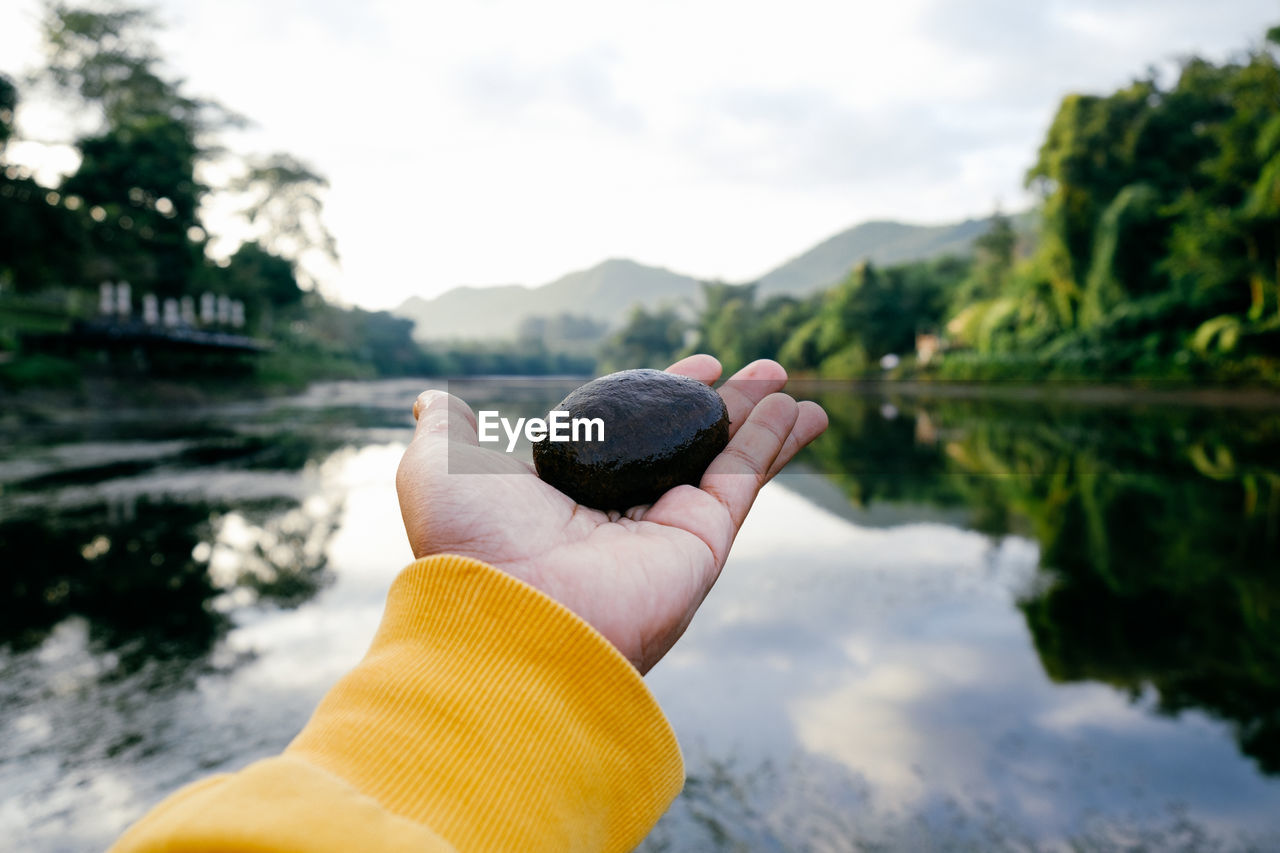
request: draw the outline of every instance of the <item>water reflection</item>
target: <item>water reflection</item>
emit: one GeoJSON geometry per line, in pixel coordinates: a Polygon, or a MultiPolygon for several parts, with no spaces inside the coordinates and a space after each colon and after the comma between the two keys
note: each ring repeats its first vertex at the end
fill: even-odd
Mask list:
{"type": "Polygon", "coordinates": [[[1097,681],[1120,687],[1136,698],[1153,689],[1161,714],[1197,708],[1232,723],[1241,749],[1269,773],[1280,772],[1280,466],[1280,412],[1253,409],[1155,408],[909,398],[886,403],[876,398],[832,393],[819,395],[832,417],[832,433],[815,446],[808,462],[831,474],[855,504],[912,502],[967,509],[971,527],[994,535],[1024,532],[1040,543],[1041,583],[1020,604],[1045,671],[1056,681],[1097,681]]]}
{"type": "Polygon", "coordinates": [[[252,435],[205,429],[185,439],[150,444],[97,442],[49,446],[32,455],[19,446],[9,452],[23,463],[19,476],[4,484],[0,511],[0,646],[19,651],[39,646],[56,626],[74,615],[84,621],[91,647],[114,653],[120,665],[132,670],[152,658],[200,658],[225,634],[230,609],[260,601],[292,607],[312,596],[327,581],[325,543],[333,531],[338,506],[265,491],[236,500],[209,500],[210,485],[221,476],[242,477],[244,472],[296,472],[333,450],[334,440],[294,431],[252,435]]]}
{"type": "Polygon", "coordinates": [[[1044,580],[1035,543],[1020,536],[992,537],[931,522],[903,523],[878,529],[850,525],[798,498],[813,486],[801,473],[762,493],[754,511],[769,522],[743,529],[733,559],[684,640],[648,678],[681,738],[691,777],[702,781],[686,790],[646,850],[1030,849],[1272,849],[1280,838],[1275,816],[1280,790],[1240,757],[1228,729],[1199,712],[1157,715],[1151,690],[1135,698],[1092,680],[1058,685],[1046,675],[1017,602],[1036,595],[1044,580]]]}
{"type": "MultiPolygon", "coordinates": [[[[277,751],[291,738],[322,693],[330,667],[295,650],[281,671],[261,627],[276,631],[337,578],[329,560],[344,511],[345,490],[329,486],[351,459],[346,447],[368,443],[366,433],[408,420],[400,393],[397,422],[389,407],[337,422],[304,401],[267,401],[219,408],[161,412],[117,412],[32,423],[8,434],[0,452],[0,818],[0,831],[16,849],[70,850],[101,849],[154,800],[190,779],[277,751]]],[[[311,621],[304,630],[308,646],[344,667],[353,663],[319,639],[311,621]]],[[[376,606],[354,633],[334,632],[357,653],[376,619],[376,606]]]]}
{"type": "MultiPolygon", "coordinates": [[[[686,751],[690,783],[643,850],[1043,849],[1276,849],[1280,842],[1277,760],[1277,517],[1280,435],[1277,414],[1261,410],[1079,405],[853,393],[842,387],[813,388],[833,417],[829,435],[761,495],[720,581],[684,639],[647,679],[686,751]]],[[[388,584],[409,558],[392,486],[421,382],[322,385],[299,397],[163,414],[107,412],[31,425],[0,445],[0,835],[20,849],[98,850],[157,799],[185,782],[275,753],[292,738],[328,687],[361,656],[377,624],[388,584]]],[[[574,383],[451,386],[469,402],[521,415],[540,414],[574,383]]]]}
{"type": "Polygon", "coordinates": [[[54,516],[21,514],[0,522],[0,539],[4,544],[6,570],[0,600],[0,641],[21,650],[42,642],[54,626],[73,614],[86,618],[94,644],[110,649],[129,647],[129,658],[177,655],[195,657],[210,648],[222,628],[222,616],[207,605],[216,593],[204,563],[192,557],[196,545],[208,538],[209,507],[143,500],[124,507],[100,503],[54,516]]]}

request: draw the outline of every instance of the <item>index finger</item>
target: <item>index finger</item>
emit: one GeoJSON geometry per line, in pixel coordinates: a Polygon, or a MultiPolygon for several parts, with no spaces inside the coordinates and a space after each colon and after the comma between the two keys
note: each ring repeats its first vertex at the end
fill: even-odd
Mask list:
{"type": "MultiPolygon", "coordinates": [[[[786,385],[787,377],[785,369],[774,360],[760,359],[750,363],[738,371],[717,390],[725,402],[729,417],[729,436],[733,436],[743,424],[756,405],[770,394],[780,391],[786,385]]],[[[711,385],[720,377],[722,369],[718,360],[706,354],[697,354],[684,358],[667,368],[666,372],[687,376],[711,385]]]]}
{"type": "Polygon", "coordinates": [[[682,359],[668,367],[665,372],[684,376],[695,379],[709,385],[713,384],[720,376],[723,368],[718,360],[711,356],[703,353],[699,353],[682,359]]]}

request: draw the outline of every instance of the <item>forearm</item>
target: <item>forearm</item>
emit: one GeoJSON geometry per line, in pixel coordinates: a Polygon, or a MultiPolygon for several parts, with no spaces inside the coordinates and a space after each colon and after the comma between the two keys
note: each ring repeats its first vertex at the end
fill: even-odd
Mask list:
{"type": "Polygon", "coordinates": [[[163,803],[121,839],[118,850],[210,850],[233,841],[251,849],[273,849],[273,840],[288,841],[290,850],[340,850],[343,831],[354,827],[359,849],[418,849],[629,850],[641,840],[679,791],[684,773],[673,734],[636,670],[592,628],[545,595],[485,564],[455,556],[421,559],[402,572],[391,589],[383,622],[365,659],[335,686],[282,757],[186,789],[163,803]]]}

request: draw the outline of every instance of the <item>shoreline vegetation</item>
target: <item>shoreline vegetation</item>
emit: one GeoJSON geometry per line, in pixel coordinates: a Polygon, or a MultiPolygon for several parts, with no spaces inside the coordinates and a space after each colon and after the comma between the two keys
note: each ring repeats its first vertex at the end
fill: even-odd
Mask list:
{"type": "Polygon", "coordinates": [[[701,282],[682,298],[656,301],[639,292],[621,325],[570,313],[525,317],[511,340],[417,341],[412,319],[340,306],[325,298],[315,270],[338,264],[338,246],[321,219],[326,178],[288,153],[233,158],[219,140],[245,120],[215,102],[192,98],[169,76],[150,36],[156,25],[149,12],[125,6],[84,9],[54,1],[44,11],[45,65],[21,86],[0,74],[0,396],[9,405],[22,398],[99,399],[105,388],[132,401],[276,395],[321,380],[426,375],[594,375],[628,367],[661,367],[693,351],[712,352],[730,371],[756,358],[776,358],[798,378],[938,384],[954,394],[960,382],[1003,391],[1017,385],[1140,388],[1182,399],[1266,399],[1280,386],[1280,30],[1221,65],[1190,56],[1167,82],[1155,70],[1111,94],[1064,97],[1026,179],[1042,200],[1033,211],[1013,217],[996,212],[973,241],[970,252],[881,265],[851,258],[852,271],[834,286],[778,291],[768,276],[756,283],[701,282]],[[264,355],[182,354],[136,346],[104,351],[77,346],[74,329],[112,309],[111,287],[127,281],[141,304],[123,299],[120,316],[155,323],[195,323],[193,306],[216,299],[241,305],[235,331],[264,343],[264,355]],[[23,138],[14,118],[21,96],[42,96],[98,117],[97,127],[72,142],[81,157],[76,170],[49,187],[4,155],[7,142],[23,138]],[[214,194],[239,199],[254,236],[227,257],[211,258],[201,203],[214,194]],[[213,163],[232,176],[216,187],[203,181],[213,163]]]}
{"type": "MultiPolygon", "coordinates": [[[[1280,389],[1263,387],[1197,387],[1178,382],[1087,384],[1071,382],[966,381],[899,379],[824,379],[800,373],[789,382],[792,393],[809,397],[843,391],[865,398],[880,398],[890,405],[903,401],[966,401],[1084,406],[1091,408],[1205,408],[1268,411],[1280,411],[1280,389]]],[[[302,391],[306,386],[261,384],[233,381],[220,384],[154,379],[141,383],[111,376],[99,376],[72,386],[29,388],[16,392],[0,388],[0,429],[72,422],[84,411],[161,411],[285,397],[302,391]]],[[[474,375],[403,377],[356,376],[320,378],[317,382],[397,378],[420,379],[423,388],[443,385],[474,390],[466,399],[484,402],[485,384],[494,380],[567,383],[565,391],[594,377],[591,373],[526,376],[492,376],[474,375]]]]}

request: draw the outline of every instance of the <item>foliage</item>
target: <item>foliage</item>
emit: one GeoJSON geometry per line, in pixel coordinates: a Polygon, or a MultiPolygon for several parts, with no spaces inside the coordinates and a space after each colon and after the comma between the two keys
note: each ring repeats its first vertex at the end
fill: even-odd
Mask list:
{"type": "MultiPolygon", "coordinates": [[[[259,228],[259,242],[271,252],[299,260],[307,253],[317,253],[335,264],[338,260],[336,241],[322,220],[322,192],[329,187],[326,178],[298,159],[286,153],[277,153],[248,163],[245,173],[230,183],[229,190],[249,196],[244,212],[251,226],[259,228]]],[[[308,289],[315,289],[315,279],[305,273],[308,289]]]]}
{"type": "Polygon", "coordinates": [[[15,117],[18,101],[17,87],[9,77],[0,72],[0,155],[2,155],[9,139],[13,136],[15,117]]]}
{"type": "Polygon", "coordinates": [[[203,261],[203,242],[190,239],[199,225],[197,210],[205,189],[195,180],[194,169],[199,152],[190,128],[168,117],[159,115],[132,119],[128,125],[113,127],[101,135],[82,138],[78,144],[82,158],[79,168],[60,187],[62,193],[84,199],[84,204],[102,211],[102,220],[90,219],[89,238],[90,248],[83,272],[89,283],[101,278],[124,279],[164,297],[188,293],[194,274],[203,261]]]}
{"type": "Polygon", "coordinates": [[[625,325],[608,340],[602,352],[601,365],[605,369],[633,366],[661,367],[682,356],[699,351],[715,353],[729,373],[759,358],[780,358],[793,369],[811,370],[838,377],[851,377],[867,371],[872,361],[884,354],[913,351],[917,332],[936,327],[943,317],[946,289],[967,270],[968,262],[952,258],[882,268],[861,264],[838,286],[805,300],[779,294],[759,302],[757,284],[702,283],[702,308],[696,321],[688,325],[673,308],[651,312],[637,306],[625,325]]]}
{"type": "Polygon", "coordinates": [[[726,372],[731,372],[756,359],[774,357],[796,327],[808,318],[813,300],[804,300],[783,294],[771,296],[762,303],[757,300],[759,288],[756,284],[739,285],[711,282],[702,285],[703,311],[695,327],[696,338],[683,352],[705,351],[716,353],[724,364],[726,372]]]}
{"type": "Polygon", "coordinates": [[[299,304],[304,296],[295,276],[295,264],[287,258],[274,254],[256,242],[249,242],[241,245],[229,259],[225,267],[216,267],[206,271],[206,279],[214,291],[245,301],[260,314],[267,313],[269,309],[282,309],[299,304]]]}
{"type": "Polygon", "coordinates": [[[1009,217],[997,211],[990,219],[989,229],[975,240],[973,261],[968,273],[949,295],[951,300],[950,311],[954,313],[978,302],[998,299],[1008,288],[1018,249],[1019,237],[1009,217]]]}
{"type": "Polygon", "coordinates": [[[274,336],[277,347],[259,366],[259,378],[272,384],[299,385],[322,378],[367,378],[379,376],[440,375],[447,367],[442,359],[425,351],[412,337],[412,322],[388,313],[339,308],[326,302],[317,294],[307,294],[298,306],[278,313],[274,336]]]}
{"type": "Polygon", "coordinates": [[[774,352],[787,366],[800,370],[813,370],[829,378],[853,378],[869,372],[878,372],[881,357],[914,353],[918,334],[937,331],[944,318],[950,292],[966,277],[971,262],[957,258],[945,258],[880,269],[866,262],[855,268],[843,282],[830,290],[811,309],[808,316],[774,352]]]}
{"type": "Polygon", "coordinates": [[[481,376],[591,375],[596,369],[595,355],[551,350],[539,345],[530,346],[519,343],[500,345],[484,344],[456,345],[430,352],[435,362],[431,374],[449,376],[481,376]]]}
{"type": "Polygon", "coordinates": [[[519,344],[532,350],[542,349],[548,351],[569,352],[582,355],[594,352],[600,345],[608,330],[608,324],[591,316],[563,312],[549,316],[530,316],[523,319],[518,328],[516,338],[519,344]]]}
{"type": "Polygon", "coordinates": [[[1184,375],[1215,372],[1207,351],[1257,356],[1258,380],[1280,379],[1280,354],[1270,333],[1280,319],[1280,257],[1276,238],[1280,207],[1275,203],[1280,165],[1280,67],[1269,48],[1259,48],[1237,61],[1216,65],[1195,57],[1185,61],[1175,82],[1167,87],[1151,76],[1107,96],[1069,95],[1062,103],[1027,180],[1044,193],[1040,239],[1036,255],[1017,270],[1000,295],[1014,301],[1024,334],[968,342],[987,352],[1036,351],[1047,358],[1090,352],[1083,362],[1098,366],[1098,378],[1184,375]]]}
{"type": "MultiPolygon", "coordinates": [[[[152,40],[155,18],[145,9],[111,4],[83,8],[51,1],[43,19],[47,62],[36,84],[76,100],[93,125],[75,141],[82,162],[60,186],[45,188],[15,166],[0,173],[0,291],[26,295],[81,289],[89,299],[101,280],[128,280],[136,290],[170,298],[212,292],[245,302],[253,331],[335,370],[341,364],[394,372],[580,372],[667,363],[696,349],[714,352],[729,372],[757,358],[777,358],[794,371],[841,379],[883,375],[970,379],[1093,381],[1167,379],[1185,382],[1280,383],[1280,69],[1275,38],[1221,65],[1191,56],[1168,83],[1153,72],[1110,94],[1071,94],[1062,100],[1026,179],[1042,196],[1034,240],[1024,240],[1011,219],[999,213],[965,233],[985,227],[970,256],[892,265],[863,262],[832,287],[808,296],[779,295],[773,279],[742,285],[704,281],[698,310],[638,308],[611,334],[598,320],[560,310],[522,323],[515,344],[423,353],[390,321],[354,311],[348,318],[318,297],[307,259],[337,260],[336,243],[321,219],[325,177],[288,152],[247,159],[226,190],[240,194],[255,235],[220,266],[208,260],[200,205],[211,190],[197,179],[199,164],[223,155],[217,135],[240,120],[217,103],[191,97],[167,71],[152,40]]],[[[0,148],[13,133],[18,89],[0,77],[0,148]]],[[[632,299],[631,287],[610,289],[610,300],[632,299]]],[[[828,264],[834,243],[809,260],[828,264]]],[[[10,349],[14,328],[4,327],[0,339],[10,349]]],[[[602,283],[611,261],[591,274],[602,283]]]]}
{"type": "MultiPolygon", "coordinates": [[[[210,190],[196,178],[199,164],[225,156],[217,135],[242,121],[217,103],[187,96],[181,81],[169,76],[151,37],[157,22],[147,9],[109,3],[81,7],[54,1],[45,6],[42,23],[46,63],[30,84],[71,100],[90,126],[74,143],[80,155],[79,167],[56,187],[44,187],[15,165],[0,172],[0,292],[39,299],[60,295],[63,327],[93,311],[101,281],[129,281],[136,305],[142,294],[197,300],[207,293],[244,302],[250,332],[276,345],[249,373],[260,383],[294,385],[326,376],[397,375],[434,372],[444,365],[412,341],[410,323],[383,313],[341,309],[303,291],[315,289],[299,262],[310,252],[337,261],[336,244],[321,220],[324,177],[287,153],[249,159],[228,189],[246,197],[246,216],[260,238],[245,243],[219,265],[208,258],[201,205],[210,190]]],[[[177,371],[202,377],[244,374],[244,359],[230,356],[220,365],[212,358],[149,360],[152,374],[177,371]]],[[[0,345],[10,351],[34,329],[27,312],[0,310],[0,345]]],[[[49,373],[47,359],[21,350],[5,372],[11,386],[49,373]]],[[[18,90],[7,78],[0,78],[0,150],[11,134],[18,90]]]]}
{"type": "Polygon", "coordinates": [[[46,2],[40,27],[46,62],[38,78],[61,94],[96,109],[106,127],[123,127],[163,115],[197,132],[238,124],[243,120],[215,102],[185,96],[175,82],[162,76],[162,59],[150,35],[159,27],[152,10],[113,3],[77,7],[65,2],[46,2]]]}
{"type": "Polygon", "coordinates": [[[750,286],[708,285],[703,315],[695,322],[700,347],[714,352],[731,366],[761,356],[778,358],[791,369],[839,379],[878,374],[883,355],[907,356],[891,375],[1032,381],[1047,377],[1084,381],[1163,379],[1190,382],[1280,382],[1280,74],[1274,40],[1220,66],[1194,56],[1184,61],[1174,82],[1164,85],[1154,73],[1108,95],[1069,95],[1062,101],[1026,180],[1043,195],[1033,247],[1023,246],[1009,218],[997,213],[974,247],[973,257],[884,267],[864,263],[814,300],[758,308],[750,286]],[[922,365],[909,359],[919,335],[936,334],[941,357],[922,365]]]}
{"type": "Polygon", "coordinates": [[[67,359],[43,354],[36,354],[29,357],[6,363],[0,363],[0,389],[16,391],[28,389],[71,388],[79,384],[80,368],[76,363],[67,359]]]}
{"type": "Polygon", "coordinates": [[[62,205],[49,203],[53,192],[11,165],[0,173],[0,292],[38,293],[79,279],[90,242],[93,224],[86,211],[71,211],[62,205]]]}
{"type": "Polygon", "coordinates": [[[624,326],[607,339],[601,351],[600,362],[604,372],[626,368],[641,367],[664,368],[673,361],[682,346],[686,327],[684,322],[672,308],[661,309],[651,313],[641,306],[636,305],[624,326]]]}

